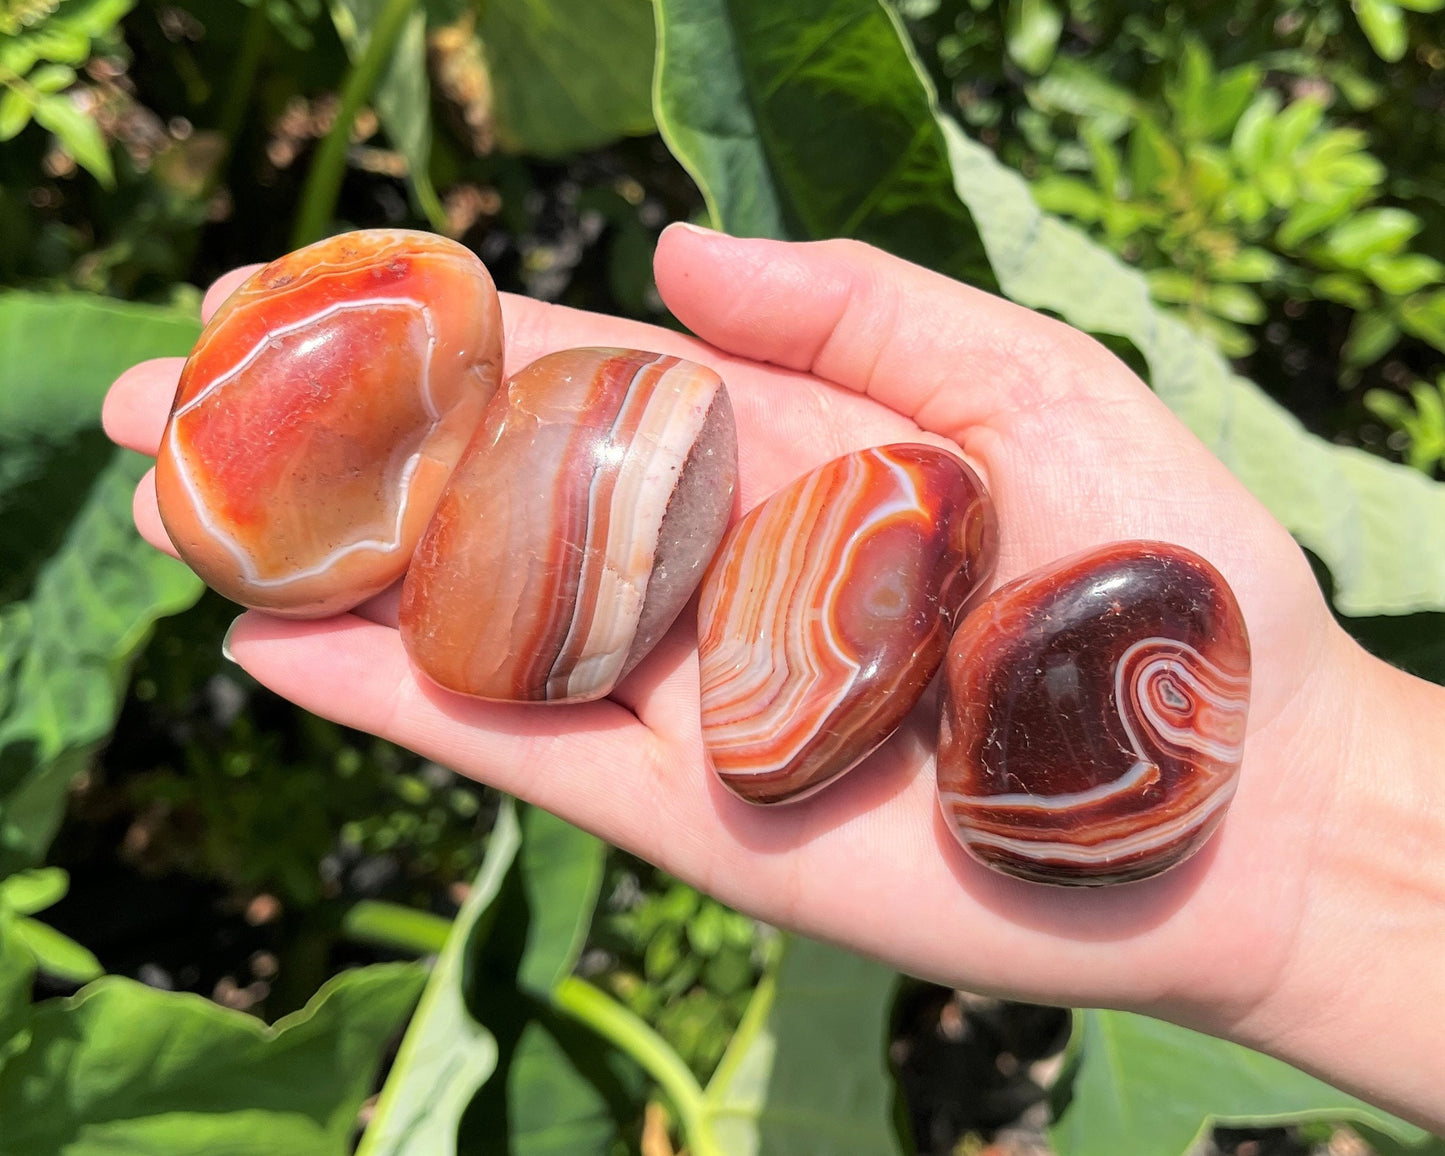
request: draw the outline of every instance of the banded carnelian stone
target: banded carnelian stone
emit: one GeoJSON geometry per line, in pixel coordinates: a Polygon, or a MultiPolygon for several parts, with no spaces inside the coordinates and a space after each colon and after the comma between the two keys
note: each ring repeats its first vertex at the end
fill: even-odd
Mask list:
{"type": "Polygon", "coordinates": [[[991,500],[974,472],[957,457],[929,446],[901,444],[848,453],[795,480],[745,516],[726,538],[701,587],[699,617],[702,729],[709,762],[724,785],[750,803],[778,803],[804,798],[849,770],[884,742],[913,708],[936,673],[960,610],[994,568],[998,530],[991,500]]]}
{"type": "Polygon", "coordinates": [[[488,409],[481,426],[443,494],[403,586],[400,620],[402,639],[416,667],[441,687],[474,697],[507,702],[580,702],[605,696],[661,638],[693,593],[726,527],[737,479],[737,451],[732,412],[724,385],[714,371],[676,357],[639,351],[603,348],[566,350],[541,358],[510,379],[488,409]]]}
{"type": "Polygon", "coordinates": [[[500,380],[503,344],[500,305],[491,277],[471,251],[442,237],[400,230],[374,230],[339,235],[287,255],[258,270],[227,299],[206,327],[186,363],[158,455],[156,485],[162,519],[181,556],[211,586],[236,602],[287,617],[319,617],[346,610],[400,578],[440,493],[500,380]]]}

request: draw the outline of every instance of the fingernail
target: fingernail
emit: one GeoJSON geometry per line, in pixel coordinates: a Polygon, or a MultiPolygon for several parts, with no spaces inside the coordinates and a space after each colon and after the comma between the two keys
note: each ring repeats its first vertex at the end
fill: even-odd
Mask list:
{"type": "Polygon", "coordinates": [[[222,640],[221,649],[222,656],[227,660],[238,665],[237,661],[234,656],[231,649],[230,643],[237,624],[243,615],[233,620],[226,632],[222,640]]]}
{"type": "Polygon", "coordinates": [[[685,231],[701,237],[714,238],[720,235],[719,231],[711,228],[685,221],[676,221],[668,225],[664,232],[675,230],[685,231]]]}

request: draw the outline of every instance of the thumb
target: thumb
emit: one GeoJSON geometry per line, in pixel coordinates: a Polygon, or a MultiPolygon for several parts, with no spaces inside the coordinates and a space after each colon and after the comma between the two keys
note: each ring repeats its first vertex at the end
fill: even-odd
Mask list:
{"type": "Polygon", "coordinates": [[[1088,335],[1042,315],[851,240],[796,243],[734,237],[688,225],[672,225],[661,236],[655,256],[655,280],[665,303],[697,336],[728,352],[814,375],[866,395],[939,434],[957,439],[966,428],[1024,413],[1107,400],[1113,408],[1126,399],[1142,403],[1152,419],[1161,406],[1142,382],[1088,335]]]}

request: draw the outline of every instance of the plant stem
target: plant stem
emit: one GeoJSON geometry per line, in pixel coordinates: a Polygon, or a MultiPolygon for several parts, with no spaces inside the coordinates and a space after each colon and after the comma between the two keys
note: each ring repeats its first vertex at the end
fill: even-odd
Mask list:
{"type": "Polygon", "coordinates": [[[300,247],[322,238],[331,222],[345,172],[347,149],[354,120],[359,110],[371,95],[415,4],[415,0],[388,0],[372,27],[365,49],[348,74],[342,89],[335,122],[318,148],[307,177],[292,238],[293,246],[300,247]]]}
{"type": "Polygon", "coordinates": [[[689,1152],[694,1156],[725,1156],[712,1134],[703,1092],[692,1072],[667,1042],[642,1020],[596,987],[572,975],[562,980],[552,992],[551,1000],[554,1007],[580,1021],[634,1059],[657,1083],[673,1102],[682,1124],[689,1152]]]}
{"type": "Polygon", "coordinates": [[[230,75],[224,102],[217,125],[225,141],[226,157],[218,167],[218,171],[224,167],[234,149],[236,136],[240,131],[247,109],[250,105],[256,77],[269,37],[270,24],[263,5],[258,4],[249,11],[242,37],[240,50],[230,75]]]}

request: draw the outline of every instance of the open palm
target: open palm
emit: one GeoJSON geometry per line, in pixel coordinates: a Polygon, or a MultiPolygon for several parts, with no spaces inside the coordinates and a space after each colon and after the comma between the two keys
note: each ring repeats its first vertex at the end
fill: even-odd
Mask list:
{"type": "MultiPolygon", "coordinates": [[[[1337,802],[1330,774],[1309,774],[1306,735],[1339,703],[1332,675],[1345,651],[1301,553],[1275,522],[1121,362],[1082,333],[849,241],[792,246],[672,228],[658,246],[657,284],[670,308],[701,338],[513,297],[504,299],[508,373],[550,350],[581,345],[624,345],[677,354],[714,366],[729,386],[739,430],[742,507],[748,508],[803,471],[848,450],[895,441],[927,441],[961,450],[993,492],[1001,524],[999,583],[1091,545],[1124,538],[1163,538],[1202,553],[1231,581],[1247,620],[1255,653],[1254,695],[1240,790],[1219,836],[1184,867],[1154,880],[1100,891],[1063,891],[991,875],[963,854],[937,814],[931,774],[937,703],[929,695],[892,741],[836,785],[797,805],[761,810],[738,801],[710,778],[700,744],[695,626],[687,613],[650,658],[605,701],[569,707],[514,707],[463,699],[438,690],[413,673],[395,629],[395,593],[327,621],[292,622],[247,612],[230,636],[233,657],[266,686],[316,713],[378,734],[564,816],[754,915],[876,955],[901,969],[947,983],[1035,1000],[1134,1007],[1224,1032],[1250,1018],[1290,966],[1311,897],[1308,873],[1312,835],[1337,802]]],[[[120,443],[154,454],[181,365],[173,359],[140,364],[116,382],[106,407],[107,428],[120,443]]],[[[153,544],[169,550],[148,477],[137,493],[136,522],[153,544]]],[[[208,311],[238,282],[234,273],[211,290],[208,311]]]]}

